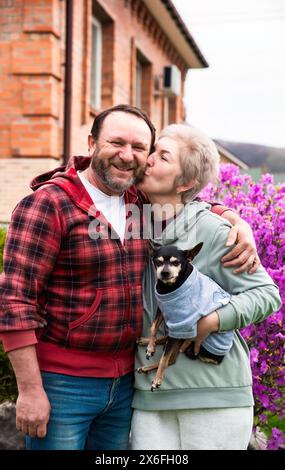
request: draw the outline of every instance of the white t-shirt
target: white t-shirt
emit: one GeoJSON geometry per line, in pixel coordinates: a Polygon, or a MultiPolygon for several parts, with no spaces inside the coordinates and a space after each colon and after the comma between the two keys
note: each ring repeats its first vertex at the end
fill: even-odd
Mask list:
{"type": "Polygon", "coordinates": [[[124,243],[124,239],[126,223],[126,210],[125,205],[124,196],[110,196],[104,193],[97,188],[93,185],[83,176],[82,172],[76,171],[82,183],[89,194],[94,203],[96,207],[105,217],[111,225],[120,238],[122,243],[124,243]]]}

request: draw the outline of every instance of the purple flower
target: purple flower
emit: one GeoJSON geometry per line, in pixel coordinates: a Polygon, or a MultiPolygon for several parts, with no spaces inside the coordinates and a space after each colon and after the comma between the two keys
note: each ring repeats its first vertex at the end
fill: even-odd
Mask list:
{"type": "Polygon", "coordinates": [[[268,368],[268,366],[265,360],[262,360],[260,368],[260,372],[261,370],[262,374],[265,374],[267,372],[268,368]]]}
{"type": "Polygon", "coordinates": [[[278,450],[282,445],[282,448],[285,444],[285,437],[283,433],[278,428],[274,427],[272,429],[272,433],[271,437],[268,442],[267,449],[270,450],[278,450]]]}
{"type": "Polygon", "coordinates": [[[262,183],[267,185],[268,184],[272,184],[274,181],[273,175],[269,174],[265,174],[261,175],[261,181],[262,183]]]}
{"type": "Polygon", "coordinates": [[[255,348],[253,348],[250,350],[250,354],[251,362],[255,363],[258,362],[259,355],[259,351],[255,348]]]}
{"type": "MultiPolygon", "coordinates": [[[[252,182],[250,175],[242,175],[238,167],[234,165],[225,164],[221,166],[218,186],[208,185],[200,195],[205,200],[217,200],[237,211],[250,225],[253,231],[259,255],[263,265],[279,288],[283,304],[279,311],[270,316],[257,325],[250,325],[243,329],[242,333],[249,346],[253,381],[253,391],[255,399],[255,418],[256,424],[264,424],[264,416],[276,415],[285,417],[285,401],[284,397],[285,377],[285,367],[284,363],[285,351],[284,341],[285,337],[285,183],[276,185],[274,183],[273,176],[269,174],[262,175],[259,182],[252,182]]],[[[269,448],[278,448],[284,437],[281,430],[273,427],[269,448]]]]}

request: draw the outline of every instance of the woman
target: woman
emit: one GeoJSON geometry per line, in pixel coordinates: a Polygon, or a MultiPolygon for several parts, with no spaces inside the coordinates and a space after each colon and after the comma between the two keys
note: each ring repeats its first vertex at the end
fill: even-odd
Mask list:
{"type": "MultiPolygon", "coordinates": [[[[157,233],[152,237],[153,241],[162,245],[173,244],[182,249],[194,247],[198,242],[203,242],[203,248],[193,261],[198,270],[211,278],[232,295],[230,303],[200,320],[195,346],[196,353],[203,339],[215,331],[235,330],[233,346],[220,365],[214,365],[188,359],[185,354],[180,354],[175,364],[167,368],[161,390],[151,393],[151,384],[154,374],[136,374],[136,390],[133,402],[134,412],[132,426],[132,449],[189,449],[246,449],[250,438],[253,421],[253,407],[252,380],[247,346],[237,329],[253,323],[258,323],[280,308],[280,298],[277,287],[261,265],[253,275],[244,272],[237,276],[231,268],[223,266],[220,261],[227,249],[225,245],[231,224],[210,212],[207,204],[193,199],[217,175],[219,156],[214,143],[200,131],[184,125],[170,125],[164,129],[157,143],[155,152],[150,157],[145,179],[140,188],[145,191],[153,207],[154,228],[157,233]],[[160,234],[157,228],[163,219],[166,226],[160,234]]],[[[156,311],[156,306],[153,289],[155,284],[154,273],[150,264],[145,279],[143,336],[148,336],[150,324],[156,311]]],[[[136,368],[145,364],[145,349],[138,347],[136,368]]],[[[156,361],[161,355],[162,348],[158,346],[156,354],[149,362],[156,361]]],[[[166,334],[162,325],[160,336],[166,334]]]]}

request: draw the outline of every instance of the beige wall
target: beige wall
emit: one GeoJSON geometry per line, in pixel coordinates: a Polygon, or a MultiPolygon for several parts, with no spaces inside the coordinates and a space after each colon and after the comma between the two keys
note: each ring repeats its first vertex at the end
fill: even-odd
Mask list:
{"type": "Polygon", "coordinates": [[[29,158],[13,159],[0,159],[0,223],[5,223],[9,221],[12,210],[20,200],[31,192],[31,190],[29,186],[31,179],[39,174],[59,166],[59,162],[53,159],[39,158],[29,158]]]}

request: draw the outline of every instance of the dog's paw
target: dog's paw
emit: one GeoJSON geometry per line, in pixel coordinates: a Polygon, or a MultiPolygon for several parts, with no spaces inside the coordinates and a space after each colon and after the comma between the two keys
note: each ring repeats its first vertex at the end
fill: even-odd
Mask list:
{"type": "Polygon", "coordinates": [[[152,357],[154,356],[155,352],[155,347],[148,347],[146,350],[146,359],[148,360],[152,357]]]}
{"type": "Polygon", "coordinates": [[[161,385],[161,383],[162,383],[160,379],[155,379],[152,381],[151,388],[152,393],[155,390],[159,389],[161,385]]]}
{"type": "Polygon", "coordinates": [[[220,363],[217,360],[210,358],[202,356],[199,355],[198,357],[200,361],[205,363],[217,365],[220,363]]]}
{"type": "Polygon", "coordinates": [[[140,374],[144,373],[147,374],[148,372],[145,367],[140,367],[136,369],[136,372],[140,374]]]}

